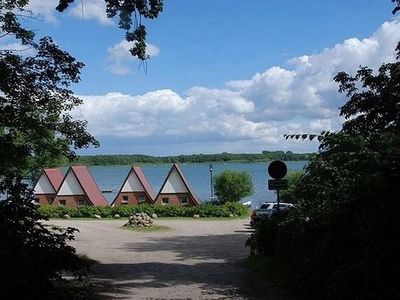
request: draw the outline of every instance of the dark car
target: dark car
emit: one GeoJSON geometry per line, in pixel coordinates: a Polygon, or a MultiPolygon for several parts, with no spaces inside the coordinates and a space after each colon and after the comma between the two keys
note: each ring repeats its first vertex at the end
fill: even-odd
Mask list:
{"type": "MultiPolygon", "coordinates": [[[[263,219],[269,218],[270,217],[278,213],[278,203],[276,202],[266,202],[261,205],[259,209],[254,209],[251,215],[250,226],[254,227],[256,223],[263,219]]],[[[279,212],[285,212],[293,208],[294,206],[293,204],[287,203],[280,203],[279,206],[279,212]]]]}

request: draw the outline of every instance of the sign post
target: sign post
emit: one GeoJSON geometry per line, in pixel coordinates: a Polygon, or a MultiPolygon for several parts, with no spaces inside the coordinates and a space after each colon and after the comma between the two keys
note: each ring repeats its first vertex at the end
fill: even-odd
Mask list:
{"type": "Polygon", "coordinates": [[[276,190],[277,192],[277,207],[279,213],[280,207],[280,190],[284,190],[288,188],[288,183],[287,179],[282,179],[286,176],[287,172],[287,168],[286,164],[282,161],[278,160],[275,160],[270,163],[268,167],[268,172],[269,174],[273,179],[268,180],[268,189],[271,190],[276,190]]]}

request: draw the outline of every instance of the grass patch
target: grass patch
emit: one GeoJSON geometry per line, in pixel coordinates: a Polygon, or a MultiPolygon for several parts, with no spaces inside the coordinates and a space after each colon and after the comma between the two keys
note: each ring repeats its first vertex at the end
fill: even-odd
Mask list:
{"type": "Polygon", "coordinates": [[[147,227],[140,227],[126,226],[122,226],[121,229],[123,229],[138,232],[163,232],[172,230],[170,227],[162,225],[158,225],[158,224],[153,226],[147,227]]]}

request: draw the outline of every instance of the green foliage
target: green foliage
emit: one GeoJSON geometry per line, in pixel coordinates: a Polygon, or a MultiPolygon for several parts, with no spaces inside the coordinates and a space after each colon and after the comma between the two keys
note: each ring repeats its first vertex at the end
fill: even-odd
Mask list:
{"type": "Polygon", "coordinates": [[[396,14],[400,9],[400,0],[391,0],[394,4],[395,2],[395,7],[392,12],[392,14],[396,14]]]}
{"type": "Polygon", "coordinates": [[[236,202],[245,197],[253,194],[254,193],[252,180],[250,175],[244,171],[240,172],[231,170],[226,170],[219,174],[215,176],[214,185],[215,195],[217,196],[220,203],[232,202],[236,202]]]}
{"type": "Polygon", "coordinates": [[[371,69],[361,68],[354,77],[342,72],[334,78],[340,85],[340,92],[346,93],[350,100],[341,108],[340,114],[346,118],[341,131],[337,133],[323,132],[320,136],[320,150],[310,161],[301,179],[291,188],[290,193],[297,209],[281,220],[268,220],[265,228],[258,228],[248,243],[256,253],[268,257],[270,276],[304,298],[311,299],[394,299],[400,295],[397,280],[400,275],[400,240],[400,204],[398,200],[400,193],[400,75],[400,62],[383,64],[375,75],[371,69]]]}
{"type": "Polygon", "coordinates": [[[227,210],[228,208],[229,213],[234,215],[235,216],[248,216],[250,211],[248,207],[243,205],[239,203],[233,202],[228,202],[224,204],[224,208],[225,206],[227,210]]]}
{"type": "Polygon", "coordinates": [[[312,153],[294,153],[291,151],[285,151],[287,152],[281,151],[262,151],[263,156],[268,160],[274,160],[291,161],[308,160],[312,153]]]}
{"type": "Polygon", "coordinates": [[[73,240],[75,229],[69,227],[64,230],[46,227],[39,220],[43,218],[37,211],[36,207],[30,200],[30,193],[25,190],[24,194],[17,198],[9,197],[7,201],[0,201],[0,267],[2,271],[0,275],[0,293],[10,299],[50,299],[57,289],[57,284],[62,281],[62,271],[66,271],[75,276],[80,277],[85,275],[89,266],[87,262],[76,255],[76,250],[66,243],[73,240]]]}
{"type": "Polygon", "coordinates": [[[206,203],[198,206],[189,207],[168,205],[162,206],[157,206],[148,204],[132,205],[122,205],[114,207],[105,207],[85,206],[74,208],[69,208],[61,206],[53,206],[51,205],[41,206],[37,209],[39,214],[43,217],[48,218],[61,218],[66,214],[74,218],[93,218],[95,214],[99,215],[104,218],[111,217],[117,214],[125,218],[137,213],[144,212],[150,215],[154,213],[161,217],[193,217],[193,215],[198,215],[201,217],[228,217],[231,215],[242,217],[247,216],[249,212],[248,208],[239,203],[227,203],[222,205],[218,205],[206,203]]]}
{"type": "Polygon", "coordinates": [[[256,254],[263,256],[267,255],[268,256],[272,255],[274,251],[275,247],[275,241],[279,224],[282,220],[282,217],[276,215],[268,219],[260,220],[255,228],[255,231],[247,241],[245,246],[250,246],[253,255],[256,254]]]}
{"type": "Polygon", "coordinates": [[[84,65],[59,49],[50,38],[42,38],[37,47],[37,54],[32,57],[23,57],[9,53],[4,54],[0,53],[0,87],[2,94],[0,98],[0,165],[0,174],[6,176],[26,176],[45,164],[49,164],[53,160],[63,156],[74,157],[73,149],[99,144],[85,129],[86,122],[78,120],[73,120],[69,112],[82,101],[72,95],[72,91],[68,89],[69,84],[79,82],[79,70],[84,65]]]}
{"type": "Polygon", "coordinates": [[[0,17],[0,27],[2,32],[6,33],[10,33],[14,34],[17,39],[21,40],[21,43],[25,45],[33,43],[34,32],[26,29],[21,26],[18,16],[15,12],[18,11],[22,15],[27,11],[23,8],[28,4],[29,0],[20,0],[8,1],[2,0],[0,3],[0,10],[1,8],[0,17]]]}
{"type": "Polygon", "coordinates": [[[125,226],[125,225],[121,227],[123,229],[132,231],[137,232],[161,232],[170,231],[171,229],[170,227],[162,225],[157,225],[157,224],[152,226],[146,227],[129,226],[125,226]]]}
{"type": "Polygon", "coordinates": [[[295,198],[294,191],[295,188],[300,182],[304,173],[303,171],[294,171],[289,173],[286,177],[288,181],[288,188],[285,190],[280,191],[280,200],[283,202],[292,203],[294,198],[295,198]]]}
{"type": "Polygon", "coordinates": [[[41,217],[33,203],[33,195],[24,183],[24,179],[32,179],[40,168],[57,164],[63,157],[74,158],[76,149],[99,144],[86,130],[86,121],[73,119],[70,112],[82,102],[72,94],[70,86],[80,81],[80,70],[83,64],[61,49],[48,36],[35,41],[33,31],[25,28],[19,22],[33,16],[27,9],[28,0],[0,0],[0,21],[1,37],[12,36],[18,41],[32,48],[32,55],[24,56],[12,50],[0,49],[0,194],[4,201],[0,201],[0,267],[2,271],[0,293],[11,299],[39,299],[58,298],[56,285],[61,281],[62,272],[69,271],[74,276],[81,277],[87,272],[87,264],[76,255],[75,249],[67,244],[73,237],[75,230],[71,228],[54,230],[44,227],[40,221],[41,217]]]}
{"type": "Polygon", "coordinates": [[[84,156],[79,156],[72,162],[65,160],[60,164],[64,165],[68,165],[72,164],[81,165],[130,165],[137,163],[152,163],[156,164],[169,163],[195,163],[218,162],[263,162],[267,160],[273,160],[278,159],[288,161],[308,160],[311,154],[309,153],[294,153],[290,151],[285,152],[283,151],[263,151],[261,154],[257,153],[248,154],[244,153],[238,154],[229,153],[211,154],[198,154],[184,155],[160,157],[139,154],[127,155],[106,155],[84,156]]]}
{"type": "Polygon", "coordinates": [[[129,205],[122,205],[114,207],[113,208],[113,215],[118,214],[122,217],[127,217],[135,213],[142,212],[146,212],[144,213],[150,214],[154,213],[154,208],[147,204],[141,204],[139,208],[139,206],[129,205]]]}

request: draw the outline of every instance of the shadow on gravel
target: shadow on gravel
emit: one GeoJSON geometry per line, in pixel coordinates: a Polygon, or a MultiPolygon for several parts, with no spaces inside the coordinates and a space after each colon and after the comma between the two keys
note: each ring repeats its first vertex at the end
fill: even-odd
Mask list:
{"type": "MultiPolygon", "coordinates": [[[[200,263],[192,265],[183,264],[147,263],[139,263],[137,264],[99,264],[94,267],[94,276],[99,294],[110,294],[118,295],[118,299],[123,299],[125,294],[127,299],[136,298],[132,293],[132,289],[138,289],[149,288],[153,289],[178,286],[197,284],[200,289],[204,299],[209,295],[214,299],[215,295],[219,295],[218,299],[282,299],[277,296],[275,288],[271,285],[267,286],[265,282],[261,289],[250,272],[244,271],[239,271],[237,265],[226,263],[200,263]]],[[[173,299],[166,295],[161,299],[173,299]]]]}
{"type": "MultiPolygon", "coordinates": [[[[99,293],[112,293],[119,299],[134,299],[136,295],[132,294],[132,288],[137,293],[136,298],[144,298],[140,295],[141,289],[155,289],[169,287],[180,286],[181,289],[193,284],[200,289],[203,298],[222,299],[283,299],[278,296],[277,289],[264,280],[260,279],[257,275],[245,267],[242,262],[248,256],[248,249],[244,248],[244,244],[249,234],[230,234],[226,235],[196,236],[157,237],[151,238],[145,242],[127,243],[123,250],[139,253],[163,251],[173,252],[176,258],[167,262],[143,262],[124,264],[94,264],[93,269],[93,277],[100,288],[99,293]]],[[[159,299],[174,299],[166,295],[159,299]]],[[[155,257],[156,253],[151,255],[155,257]]]]}
{"type": "Polygon", "coordinates": [[[122,248],[127,251],[140,252],[147,252],[170,251],[177,255],[175,260],[182,261],[189,259],[221,259],[228,261],[243,259],[247,257],[249,253],[249,249],[245,247],[245,243],[250,234],[238,233],[236,234],[217,235],[195,236],[185,236],[159,237],[149,238],[146,242],[128,243],[122,248]]]}

